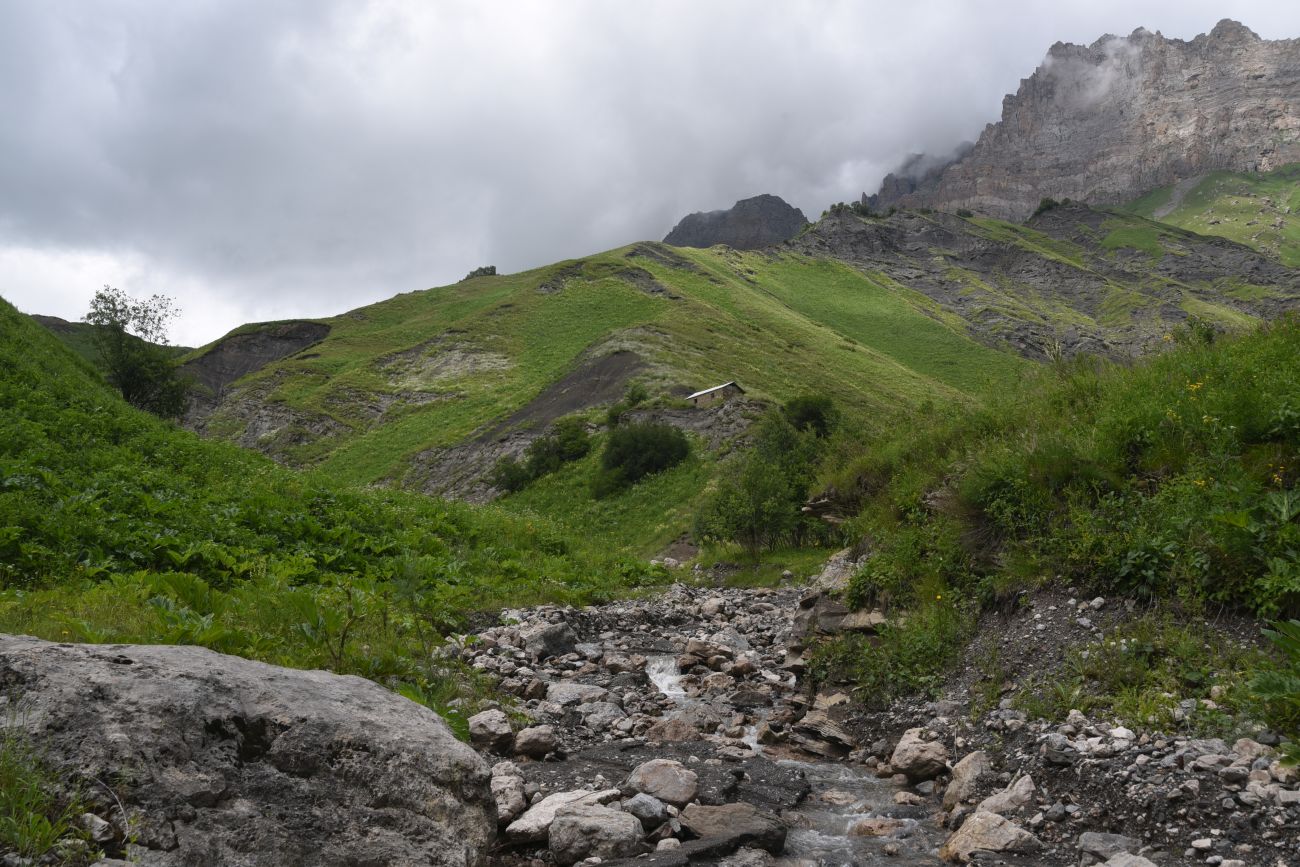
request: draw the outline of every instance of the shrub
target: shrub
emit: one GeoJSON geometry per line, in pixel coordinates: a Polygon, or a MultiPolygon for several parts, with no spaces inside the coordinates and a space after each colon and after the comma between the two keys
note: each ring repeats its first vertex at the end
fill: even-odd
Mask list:
{"type": "MultiPolygon", "coordinates": [[[[61,787],[59,778],[34,750],[16,724],[0,728],[0,850],[15,853],[31,863],[41,862],[59,849],[74,841],[86,841],[87,835],[75,820],[85,810],[76,797],[66,797],[59,794],[61,787]]],[[[61,858],[54,863],[65,863],[61,858]]]]}
{"type": "Polygon", "coordinates": [[[511,456],[504,457],[497,462],[490,477],[493,486],[508,492],[517,492],[538,478],[557,471],[566,463],[577,461],[590,452],[590,441],[584,420],[574,417],[558,420],[550,433],[535,440],[525,450],[523,463],[511,456]]]}
{"type": "Polygon", "coordinates": [[[643,383],[635,382],[629,385],[622,400],[612,405],[608,410],[606,416],[606,425],[612,428],[617,426],[621,423],[622,417],[627,411],[641,404],[649,398],[649,391],[643,383]]]}
{"type": "Polygon", "coordinates": [[[1061,206],[1062,203],[1051,197],[1043,197],[1040,201],[1032,216],[1036,217],[1041,214],[1061,206]]]}
{"type": "Polygon", "coordinates": [[[1283,753],[1289,765],[1300,763],[1300,620],[1275,623],[1273,629],[1264,632],[1282,655],[1282,665],[1275,669],[1267,669],[1257,674],[1251,684],[1252,691],[1267,709],[1269,722],[1291,737],[1283,746],[1283,753]]]}
{"type": "Polygon", "coordinates": [[[832,399],[828,395],[811,393],[798,396],[785,404],[781,411],[796,430],[813,432],[818,438],[827,436],[838,422],[839,413],[832,399]]]}
{"type": "Polygon", "coordinates": [[[955,212],[957,217],[967,219],[973,217],[974,215],[972,211],[968,209],[964,208],[960,208],[955,212]]]}
{"type": "Polygon", "coordinates": [[[125,400],[132,405],[165,418],[178,417],[184,409],[190,383],[179,375],[178,365],[167,348],[166,326],[178,313],[171,300],[159,294],[141,302],[120,290],[106,285],[92,299],[91,308],[84,318],[92,327],[92,341],[99,354],[111,384],[118,389],[125,400]]]}
{"type": "Polygon", "coordinates": [[[598,499],[627,488],[646,476],[670,468],[685,459],[689,453],[689,443],[681,431],[666,424],[652,423],[641,423],[617,427],[610,432],[601,457],[601,468],[593,482],[593,492],[598,499]]]}
{"type": "Polygon", "coordinates": [[[488,276],[494,276],[498,273],[495,265],[480,266],[469,272],[461,282],[479,277],[488,276]]]}

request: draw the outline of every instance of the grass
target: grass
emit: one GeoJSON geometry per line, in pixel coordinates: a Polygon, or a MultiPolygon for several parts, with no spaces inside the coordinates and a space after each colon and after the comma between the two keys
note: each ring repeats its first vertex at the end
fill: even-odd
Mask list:
{"type": "Polygon", "coordinates": [[[87,833],[79,826],[78,819],[85,809],[76,794],[66,795],[64,782],[24,737],[19,727],[12,724],[0,729],[0,850],[37,862],[50,859],[59,864],[85,864],[94,861],[87,833]]]}
{"type": "Polygon", "coordinates": [[[1300,267],[1300,164],[1291,164],[1266,173],[1242,173],[1216,172],[1208,174],[1192,187],[1169,213],[1156,218],[1155,214],[1171,202],[1173,187],[1157,189],[1132,202],[1126,209],[1131,212],[1203,234],[1224,237],[1272,254],[1291,267],[1300,267]]]}
{"type": "Polygon", "coordinates": [[[441,703],[461,695],[472,705],[487,689],[465,672],[430,662],[434,645],[475,611],[547,601],[584,604],[665,579],[661,572],[539,518],[521,518],[497,509],[451,504],[396,490],[352,489],[320,473],[301,474],[279,467],[260,455],[197,437],[128,407],[80,360],[29,319],[0,301],[0,587],[0,630],[56,640],[194,644],[278,664],[355,673],[441,703]]]}

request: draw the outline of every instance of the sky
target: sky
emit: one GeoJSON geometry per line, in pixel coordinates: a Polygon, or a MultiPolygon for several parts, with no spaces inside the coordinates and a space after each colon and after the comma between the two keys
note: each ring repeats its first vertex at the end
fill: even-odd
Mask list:
{"type": "Polygon", "coordinates": [[[404,2],[386,0],[0,0],[0,295],[24,311],[79,319],[96,290],[107,283],[137,296],[166,294],[183,310],[170,335],[175,343],[200,346],[244,322],[335,314],[403,292],[446,284],[487,263],[505,274],[665,235],[681,216],[761,193],[777,193],[815,219],[827,205],[869,192],[911,152],[945,152],[998,118],[1002,97],[1030,75],[1054,41],[1090,43],[1105,33],[1127,34],[1139,26],[1187,40],[1231,16],[1266,38],[1300,37],[1300,3],[1173,0],[826,2],[782,0],[557,0],[404,2]]]}

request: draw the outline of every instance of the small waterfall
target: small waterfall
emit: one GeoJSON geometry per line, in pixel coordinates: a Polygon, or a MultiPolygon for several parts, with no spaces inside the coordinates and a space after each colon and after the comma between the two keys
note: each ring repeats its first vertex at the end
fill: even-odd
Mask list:
{"type": "Polygon", "coordinates": [[[683,701],[687,696],[686,691],[682,683],[683,676],[678,667],[676,657],[672,655],[652,656],[647,660],[645,671],[648,678],[662,694],[679,702],[683,701]]]}

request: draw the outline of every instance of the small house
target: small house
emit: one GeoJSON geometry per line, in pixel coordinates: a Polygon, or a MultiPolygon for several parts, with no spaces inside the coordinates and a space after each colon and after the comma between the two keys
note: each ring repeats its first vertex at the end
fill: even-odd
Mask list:
{"type": "Polygon", "coordinates": [[[744,394],[744,390],[734,380],[720,385],[693,393],[685,399],[696,407],[705,407],[724,402],[735,396],[744,394]]]}

